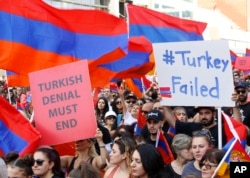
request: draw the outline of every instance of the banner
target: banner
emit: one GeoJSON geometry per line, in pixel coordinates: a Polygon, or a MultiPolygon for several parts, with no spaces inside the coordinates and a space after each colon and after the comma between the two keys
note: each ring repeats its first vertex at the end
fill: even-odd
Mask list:
{"type": "Polygon", "coordinates": [[[162,105],[183,106],[234,106],[234,102],[231,100],[231,96],[234,90],[233,83],[231,61],[229,53],[228,42],[221,40],[216,41],[197,41],[183,42],[161,43],[154,43],[153,46],[156,63],[157,73],[159,84],[160,92],[162,95],[162,105]]]}
{"type": "Polygon", "coordinates": [[[31,86],[31,93],[32,93],[36,127],[40,131],[42,136],[40,144],[43,145],[52,145],[64,143],[87,138],[94,137],[97,127],[94,112],[94,107],[91,90],[88,67],[87,61],[84,60],[64,65],[35,72],[29,74],[31,86]]]}

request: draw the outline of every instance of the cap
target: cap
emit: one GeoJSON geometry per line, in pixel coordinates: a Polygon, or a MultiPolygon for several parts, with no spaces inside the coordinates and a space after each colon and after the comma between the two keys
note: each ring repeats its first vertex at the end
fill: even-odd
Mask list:
{"type": "Polygon", "coordinates": [[[240,82],[236,84],[235,85],[235,89],[239,88],[243,88],[246,89],[247,87],[246,83],[244,82],[240,82]]]}
{"type": "Polygon", "coordinates": [[[131,93],[127,94],[125,97],[125,99],[134,98],[136,100],[137,100],[137,96],[135,94],[131,93]]]}
{"type": "Polygon", "coordinates": [[[199,112],[200,109],[208,109],[212,111],[213,113],[215,111],[215,107],[203,106],[199,106],[201,107],[196,107],[195,110],[197,112],[199,112]]]}
{"type": "Polygon", "coordinates": [[[117,115],[114,111],[110,110],[111,111],[106,112],[105,117],[104,115],[105,118],[110,116],[114,116],[117,117],[117,115]]]}
{"type": "Polygon", "coordinates": [[[163,120],[163,116],[161,112],[162,111],[156,110],[151,110],[147,115],[147,120],[148,120],[162,121],[163,120]]]}

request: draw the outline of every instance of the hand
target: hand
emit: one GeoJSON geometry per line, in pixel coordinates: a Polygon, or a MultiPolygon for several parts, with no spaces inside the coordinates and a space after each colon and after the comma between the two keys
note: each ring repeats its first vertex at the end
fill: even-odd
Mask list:
{"type": "Polygon", "coordinates": [[[239,97],[237,93],[235,92],[233,92],[231,98],[232,101],[237,102],[238,102],[239,97]]]}
{"type": "Polygon", "coordinates": [[[102,139],[103,135],[102,131],[98,128],[97,127],[95,137],[98,143],[104,141],[102,139]]]}

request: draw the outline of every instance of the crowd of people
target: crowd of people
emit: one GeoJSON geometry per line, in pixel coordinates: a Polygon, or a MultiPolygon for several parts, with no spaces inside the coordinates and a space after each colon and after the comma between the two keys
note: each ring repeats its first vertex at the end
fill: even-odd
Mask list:
{"type": "Polygon", "coordinates": [[[6,76],[2,76],[2,80],[0,80],[0,96],[1,96],[6,99],[9,103],[19,111],[25,118],[30,119],[33,111],[32,101],[31,94],[29,87],[22,87],[18,86],[14,87],[8,87],[7,85],[7,81],[5,77],[6,76]]]}
{"type": "MultiPolygon", "coordinates": [[[[151,86],[144,92],[143,97],[139,98],[127,88],[124,82],[116,90],[112,90],[108,87],[102,89],[100,92],[94,106],[96,116],[97,128],[95,137],[75,141],[75,155],[60,155],[52,145],[39,147],[32,155],[27,155],[20,157],[15,150],[5,155],[0,160],[0,178],[12,178],[16,177],[23,178],[27,177],[52,178],[61,178],[65,177],[74,178],[170,178],[211,178],[220,162],[225,154],[223,150],[218,147],[219,137],[216,108],[211,106],[203,107],[161,106],[161,96],[156,81],[152,81],[151,86]],[[158,132],[163,133],[172,151],[174,158],[172,161],[166,164],[162,156],[156,146],[158,132]],[[145,118],[145,125],[137,132],[139,117],[145,118]],[[174,134],[170,132],[170,128],[175,130],[174,134]]],[[[230,108],[226,107],[222,108],[225,113],[244,123],[248,131],[250,126],[250,104],[248,100],[249,87],[245,79],[235,77],[240,71],[233,71],[235,91],[232,91],[232,100],[235,101],[235,107],[230,108]]],[[[2,81],[1,86],[1,94],[28,119],[32,119],[32,99],[29,91],[21,87],[15,87],[8,89],[2,81]]],[[[226,145],[226,135],[222,131],[222,145],[226,145]]],[[[247,137],[247,145],[250,145],[250,137],[247,137]]]]}

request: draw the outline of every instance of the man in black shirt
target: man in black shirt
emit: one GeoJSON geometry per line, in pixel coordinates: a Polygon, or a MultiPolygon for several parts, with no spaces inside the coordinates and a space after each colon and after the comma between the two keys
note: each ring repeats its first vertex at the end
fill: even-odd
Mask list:
{"type": "MultiPolygon", "coordinates": [[[[164,114],[170,126],[171,126],[176,129],[176,134],[181,133],[188,134],[186,135],[192,136],[193,132],[198,130],[207,129],[210,131],[211,135],[210,140],[213,146],[216,148],[218,147],[218,126],[214,116],[215,114],[215,108],[213,107],[209,107],[203,106],[205,107],[200,107],[196,108],[196,110],[199,114],[200,123],[192,122],[182,122],[178,120],[176,120],[170,107],[164,107],[164,114]]],[[[222,145],[226,144],[226,136],[223,130],[222,135],[222,145]]]]}
{"type": "MultiPolygon", "coordinates": [[[[238,83],[235,87],[235,90],[238,96],[238,101],[235,103],[237,104],[240,110],[241,115],[241,119],[244,124],[245,126],[246,124],[248,131],[250,127],[250,102],[247,101],[248,97],[248,89],[246,85],[247,84],[240,82],[242,83],[238,83]]],[[[248,137],[247,140],[247,145],[250,145],[250,137],[248,137]]]]}

